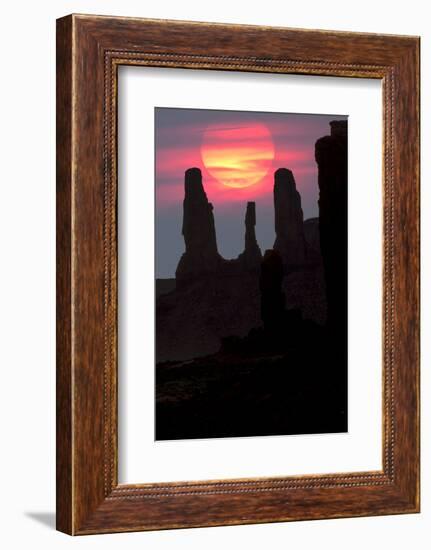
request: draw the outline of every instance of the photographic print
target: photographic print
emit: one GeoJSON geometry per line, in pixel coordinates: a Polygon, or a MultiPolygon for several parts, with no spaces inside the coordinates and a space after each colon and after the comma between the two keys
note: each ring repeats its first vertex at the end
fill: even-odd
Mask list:
{"type": "Polygon", "coordinates": [[[156,107],[155,112],[155,184],[156,394],[155,439],[164,440],[347,432],[347,343],[348,119],[345,115],[300,114],[156,107]]]}

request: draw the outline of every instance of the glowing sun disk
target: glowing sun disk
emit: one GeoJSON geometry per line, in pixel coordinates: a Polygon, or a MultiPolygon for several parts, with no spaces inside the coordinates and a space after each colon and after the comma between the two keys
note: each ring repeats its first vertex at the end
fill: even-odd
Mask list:
{"type": "Polygon", "coordinates": [[[209,126],[204,133],[201,148],[201,157],[206,170],[218,181],[227,187],[240,188],[251,186],[262,180],[270,169],[274,158],[274,147],[269,130],[265,125],[259,123],[238,125],[233,128],[224,128],[220,126],[209,126]]]}

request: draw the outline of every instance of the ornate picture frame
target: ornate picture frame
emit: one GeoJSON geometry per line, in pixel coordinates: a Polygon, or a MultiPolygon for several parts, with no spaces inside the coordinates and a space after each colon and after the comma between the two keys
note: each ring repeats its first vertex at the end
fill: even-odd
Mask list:
{"type": "Polygon", "coordinates": [[[72,535],[98,533],[408,513],[419,512],[419,38],[415,37],[94,16],[72,15],[57,20],[57,529],[72,535]],[[117,78],[120,65],[380,79],[383,90],[383,316],[383,410],[382,471],[247,479],[151,483],[131,485],[118,484],[117,283],[117,78]]]}

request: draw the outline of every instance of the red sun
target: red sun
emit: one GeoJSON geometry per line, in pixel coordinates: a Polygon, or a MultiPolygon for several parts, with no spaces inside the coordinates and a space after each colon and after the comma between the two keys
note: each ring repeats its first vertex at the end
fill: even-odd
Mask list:
{"type": "Polygon", "coordinates": [[[204,132],[201,148],[201,157],[206,170],[218,181],[227,187],[236,188],[244,188],[255,184],[261,181],[271,168],[274,157],[274,147],[269,130],[263,123],[246,123],[229,126],[211,125],[204,132]]]}

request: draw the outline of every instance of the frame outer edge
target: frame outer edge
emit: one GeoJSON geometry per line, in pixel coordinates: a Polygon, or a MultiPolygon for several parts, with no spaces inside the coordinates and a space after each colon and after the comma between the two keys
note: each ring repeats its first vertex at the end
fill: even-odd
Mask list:
{"type": "Polygon", "coordinates": [[[399,198],[395,208],[395,220],[394,224],[396,253],[395,258],[395,297],[396,303],[395,338],[402,342],[402,346],[395,346],[398,379],[397,383],[396,416],[399,450],[396,454],[398,461],[396,470],[400,473],[397,482],[412,512],[420,512],[420,337],[420,170],[420,38],[413,38],[409,51],[400,61],[396,69],[396,92],[395,135],[396,191],[399,198]]]}
{"type": "Polygon", "coordinates": [[[71,535],[74,531],[73,518],[73,436],[72,432],[73,426],[72,393],[73,389],[72,342],[72,163],[73,131],[72,127],[73,89],[72,75],[73,21],[72,15],[57,20],[56,25],[56,149],[56,305],[56,529],[71,535]]]}

